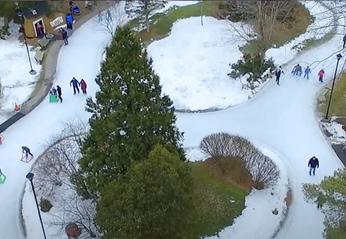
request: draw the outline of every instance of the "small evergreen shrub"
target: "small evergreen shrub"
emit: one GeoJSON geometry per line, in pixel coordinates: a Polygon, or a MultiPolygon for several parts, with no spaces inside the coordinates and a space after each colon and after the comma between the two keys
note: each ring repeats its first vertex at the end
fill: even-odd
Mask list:
{"type": "Polygon", "coordinates": [[[40,202],[39,204],[42,212],[49,212],[50,210],[53,206],[49,200],[44,198],[41,198],[40,202]]]}
{"type": "Polygon", "coordinates": [[[241,60],[238,60],[238,62],[231,65],[232,71],[227,75],[233,78],[238,78],[248,74],[248,82],[251,83],[257,80],[262,78],[263,73],[269,68],[274,70],[274,64],[271,58],[268,60],[263,59],[261,55],[259,54],[258,54],[253,57],[249,54],[245,54],[241,60]]]}

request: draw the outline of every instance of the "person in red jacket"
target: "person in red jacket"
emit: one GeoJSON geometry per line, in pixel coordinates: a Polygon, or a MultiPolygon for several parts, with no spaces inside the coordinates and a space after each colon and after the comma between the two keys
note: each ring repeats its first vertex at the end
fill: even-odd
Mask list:
{"type": "Polygon", "coordinates": [[[323,69],[321,69],[318,74],[319,78],[319,81],[322,82],[323,82],[323,78],[325,73],[323,69]]]}
{"type": "Polygon", "coordinates": [[[80,84],[80,86],[82,90],[83,94],[87,94],[86,88],[87,90],[87,85],[85,81],[83,80],[85,79],[81,79],[80,84]]]}

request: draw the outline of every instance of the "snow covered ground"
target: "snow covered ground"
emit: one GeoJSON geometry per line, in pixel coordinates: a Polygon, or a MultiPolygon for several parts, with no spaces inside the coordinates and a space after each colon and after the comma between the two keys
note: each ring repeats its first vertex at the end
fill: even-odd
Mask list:
{"type": "MultiPolygon", "coordinates": [[[[173,101],[174,105],[177,109],[194,111],[220,108],[224,108],[228,106],[238,104],[245,101],[252,95],[251,90],[247,89],[242,90],[242,85],[240,81],[231,79],[226,75],[231,71],[230,64],[237,62],[243,56],[238,48],[246,43],[230,26],[228,22],[224,20],[218,20],[212,17],[204,17],[204,23],[201,27],[200,17],[193,17],[186,19],[182,19],[174,23],[170,34],[168,37],[152,43],[148,46],[148,53],[154,60],[153,65],[154,69],[160,77],[163,92],[169,95],[173,101]]],[[[234,27],[240,27],[243,25],[233,23],[234,27]]]]}
{"type": "MultiPolygon", "coordinates": [[[[19,34],[15,32],[6,40],[0,40],[0,80],[1,89],[0,90],[0,124],[8,118],[8,113],[14,111],[15,103],[21,104],[28,99],[33,90],[38,79],[41,67],[34,59],[35,51],[30,51],[30,55],[33,67],[37,72],[36,76],[29,74],[30,68],[25,45],[17,39],[19,34]]],[[[11,29],[14,31],[14,29],[18,30],[16,25],[12,25],[11,29]]]]}
{"type": "Polygon", "coordinates": [[[332,119],[330,123],[326,122],[325,122],[322,124],[329,133],[330,134],[329,139],[332,142],[330,143],[339,144],[345,144],[346,146],[346,132],[343,128],[343,125],[337,122],[332,119]]]}
{"type": "MultiPolygon", "coordinates": [[[[251,141],[263,146],[266,154],[273,154],[273,158],[281,161],[286,170],[292,190],[293,198],[286,222],[276,238],[281,239],[303,238],[310,239],[322,239],[323,223],[323,215],[315,206],[304,201],[302,189],[302,183],[318,183],[324,176],[331,175],[336,168],[343,167],[322,133],[320,129],[314,112],[316,95],[326,85],[318,83],[313,77],[310,81],[292,79],[288,73],[282,77],[282,82],[280,88],[272,80],[255,97],[243,104],[221,111],[195,114],[181,113],[177,114],[178,119],[177,124],[180,130],[185,132],[184,148],[197,148],[202,138],[209,134],[221,131],[246,137],[251,141]],[[307,161],[313,154],[319,158],[321,166],[314,178],[308,175],[307,161]]],[[[35,155],[39,155],[45,150],[46,142],[56,135],[60,133],[65,126],[65,122],[70,122],[79,119],[86,122],[90,115],[84,109],[85,97],[81,95],[74,96],[69,86],[69,81],[72,76],[83,77],[88,81],[89,96],[94,94],[98,88],[93,80],[99,70],[99,63],[102,59],[104,48],[110,40],[110,35],[101,29],[94,18],[78,29],[70,39],[70,44],[62,49],[59,56],[55,83],[62,86],[64,100],[63,104],[50,104],[46,101],[42,102],[39,106],[4,133],[5,143],[0,146],[0,167],[7,178],[6,184],[0,185],[0,193],[2,200],[0,206],[0,214],[7,220],[0,220],[0,233],[11,239],[23,239],[20,217],[20,201],[26,173],[30,170],[31,163],[27,164],[19,161],[21,154],[20,146],[25,145],[30,147],[35,155]],[[83,57],[83,64],[75,64],[74,60],[76,55],[83,57]],[[75,65],[72,70],[71,64],[75,65]]],[[[221,238],[232,238],[240,232],[246,233],[242,239],[253,238],[254,234],[260,239],[267,239],[261,232],[246,224],[247,216],[258,218],[256,223],[265,227],[267,220],[271,220],[268,210],[269,205],[261,205],[268,199],[264,191],[262,199],[255,191],[247,199],[248,208],[244,212],[237,220],[239,227],[226,229],[221,238]],[[250,213],[254,204],[258,209],[250,213]]],[[[317,61],[316,69],[312,69],[312,76],[316,75],[319,68],[324,68],[326,72],[325,80],[330,80],[333,74],[332,68],[336,65],[334,57],[325,59],[325,55],[340,49],[340,37],[336,36],[324,44],[301,54],[283,69],[288,72],[296,62],[304,62],[317,61]]],[[[32,210],[27,221],[27,229],[30,233],[26,239],[36,239],[42,237],[40,226],[35,210],[35,205],[32,201],[24,205],[27,210],[32,210]]],[[[193,155],[198,156],[198,152],[193,155]]],[[[341,54],[346,55],[345,51],[341,54]]]]}

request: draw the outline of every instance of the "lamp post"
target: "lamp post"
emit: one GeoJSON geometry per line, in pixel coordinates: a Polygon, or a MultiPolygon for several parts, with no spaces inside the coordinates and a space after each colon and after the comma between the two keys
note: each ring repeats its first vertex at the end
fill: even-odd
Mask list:
{"type": "Polygon", "coordinates": [[[46,235],[42,220],[40,211],[37,199],[35,190],[34,186],[33,181],[34,174],[30,172],[26,175],[26,178],[30,181],[34,196],[36,204],[39,217],[40,222],[44,237],[46,239],[46,235]]]}
{"type": "Polygon", "coordinates": [[[328,104],[326,113],[325,118],[326,121],[328,118],[329,111],[332,97],[334,86],[336,78],[337,71],[339,62],[342,57],[342,56],[343,55],[339,54],[335,57],[337,57],[337,62],[334,76],[332,84],[332,86],[331,90],[328,104]]]}
{"type": "Polygon", "coordinates": [[[24,16],[22,10],[19,8],[17,8],[16,11],[17,16],[21,18],[21,27],[23,31],[24,42],[26,47],[28,58],[30,66],[30,70],[29,72],[30,74],[35,75],[36,73],[37,72],[33,69],[32,64],[30,57],[29,50],[27,43],[26,35],[24,25],[23,26],[24,20],[24,16]]]}

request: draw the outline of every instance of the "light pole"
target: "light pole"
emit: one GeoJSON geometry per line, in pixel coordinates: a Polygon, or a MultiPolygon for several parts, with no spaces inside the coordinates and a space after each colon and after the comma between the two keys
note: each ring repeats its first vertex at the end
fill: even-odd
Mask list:
{"type": "Polygon", "coordinates": [[[339,54],[335,57],[337,57],[337,62],[334,76],[332,84],[332,86],[331,90],[328,104],[326,113],[325,117],[326,121],[328,118],[329,110],[331,102],[334,86],[336,78],[337,71],[339,62],[342,57],[342,56],[343,55],[339,54]]]}
{"type": "Polygon", "coordinates": [[[35,190],[34,186],[33,181],[34,174],[30,172],[26,175],[26,178],[30,181],[34,196],[36,204],[39,217],[44,237],[46,239],[46,235],[42,220],[40,211],[37,199],[35,190]]]}
{"type": "Polygon", "coordinates": [[[33,69],[31,61],[28,47],[27,42],[25,30],[23,23],[24,23],[24,16],[22,10],[19,8],[17,8],[16,11],[17,16],[21,18],[21,26],[23,33],[24,41],[26,48],[29,62],[30,66],[30,70],[29,72],[30,74],[35,75],[36,73],[37,72],[33,69]]]}

